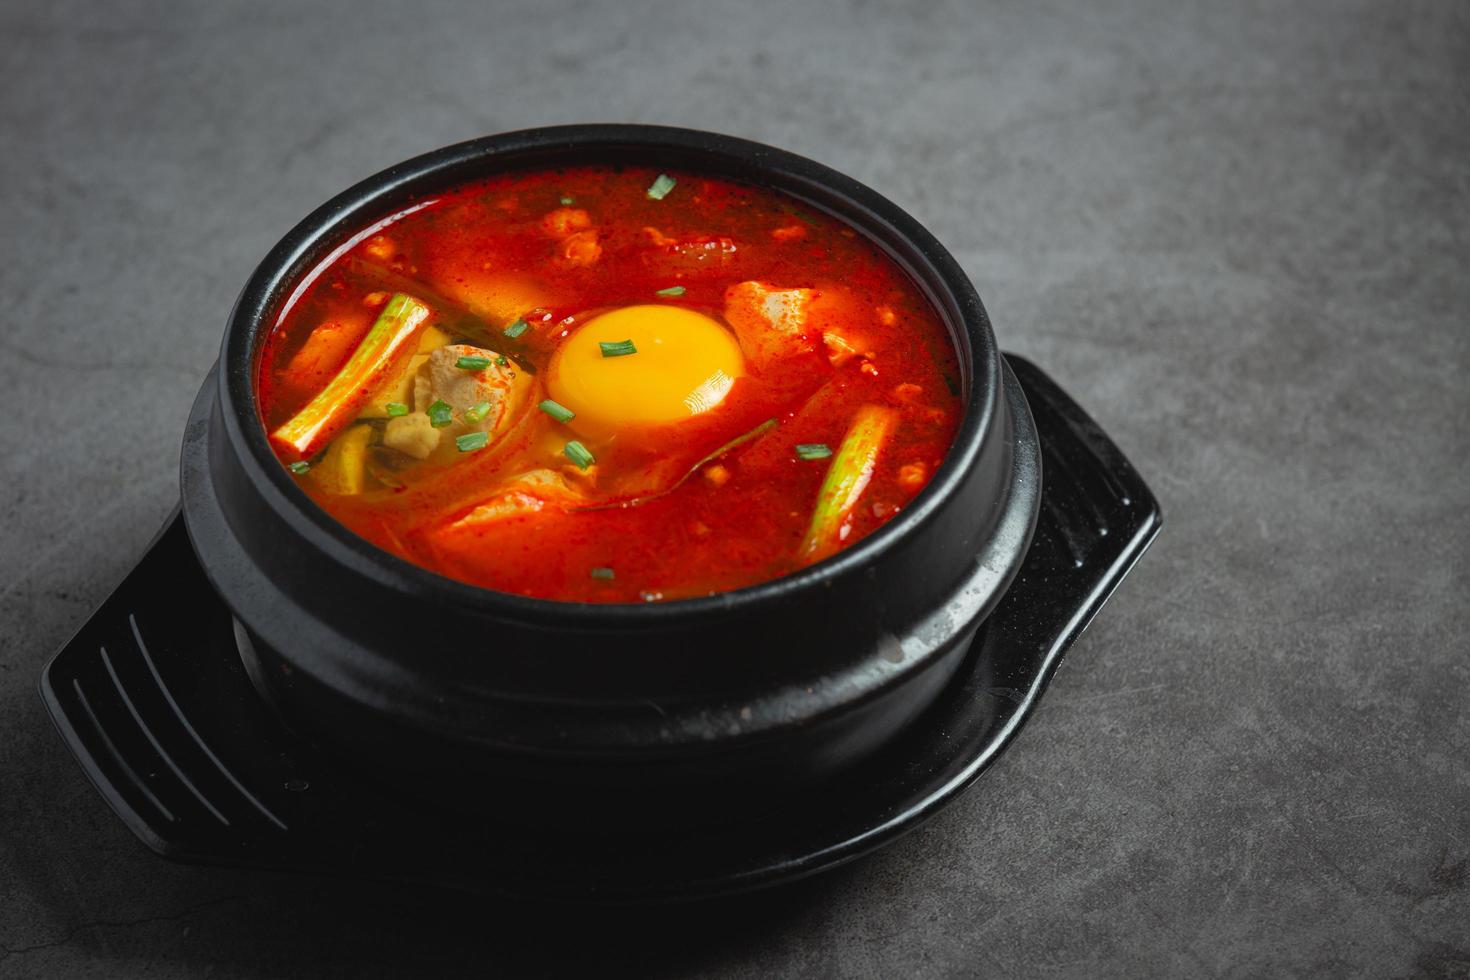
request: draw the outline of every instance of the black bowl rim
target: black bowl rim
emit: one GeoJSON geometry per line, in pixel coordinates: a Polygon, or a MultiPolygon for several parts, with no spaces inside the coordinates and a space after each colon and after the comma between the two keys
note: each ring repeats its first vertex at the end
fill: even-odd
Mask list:
{"type": "Polygon", "coordinates": [[[397,592],[456,605],[484,615],[592,632],[613,625],[655,629],[701,615],[722,618],[811,589],[874,564],[896,542],[928,522],[960,485],[991,433],[1001,387],[999,350],[977,291],[952,255],[924,226],[898,206],[860,182],[811,159],[757,142],[700,130],[650,125],[593,123],[527,129],[476,138],[413,157],[362,180],[310,213],[272,248],[251,275],[228,318],[220,353],[223,381],[218,390],[226,433],[231,441],[247,448],[240,461],[268,504],[306,542],[341,564],[397,592]],[[416,184],[432,185],[436,178],[481,165],[481,170],[449,181],[449,187],[496,173],[495,160],[504,157],[512,170],[516,156],[601,148],[604,152],[638,150],[654,157],[660,149],[706,156],[713,160],[722,156],[745,162],[772,176],[771,187],[823,210],[864,234],[897,261],[921,290],[932,293],[922,276],[857,219],[801,194],[801,185],[844,199],[867,220],[914,246],[950,294],[928,296],[951,332],[961,373],[964,412],[949,450],[930,482],[897,517],[856,544],[802,570],[756,584],[711,595],[640,603],[592,603],[536,598],[474,586],[431,571],[370,544],[314,503],[289,477],[269,445],[256,400],[257,336],[274,324],[281,305],[301,281],[301,273],[325,260],[322,256],[300,269],[320,243],[335,238],[337,248],[371,225],[401,211],[380,206],[416,184]]]}

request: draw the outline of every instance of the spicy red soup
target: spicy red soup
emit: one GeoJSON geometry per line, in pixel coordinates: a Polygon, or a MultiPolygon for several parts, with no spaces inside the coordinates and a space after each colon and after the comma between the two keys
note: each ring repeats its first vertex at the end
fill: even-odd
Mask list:
{"type": "Polygon", "coordinates": [[[309,497],[345,526],[384,550],[440,574],[485,588],[565,601],[634,602],[697,596],[748,586],[800,569],[862,539],[901,511],[930,478],[951,443],[959,413],[956,355],[936,313],[894,262],[847,226],[773,190],[691,174],[636,168],[591,167],[508,174],[437,196],[368,229],[306,277],[265,342],[257,376],[261,416],[277,455],[309,497]]]}

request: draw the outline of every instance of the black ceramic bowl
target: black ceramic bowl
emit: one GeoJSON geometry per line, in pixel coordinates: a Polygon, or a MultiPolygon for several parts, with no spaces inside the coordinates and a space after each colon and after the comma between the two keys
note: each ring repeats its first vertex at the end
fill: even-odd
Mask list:
{"type": "Polygon", "coordinates": [[[189,536],[212,585],[230,609],[250,677],[291,727],[362,769],[475,806],[479,787],[513,780],[532,813],[555,809],[571,795],[596,791],[599,810],[666,811],[670,798],[714,814],[751,795],[749,787],[808,784],[870,754],[924,709],[950,677],[980,623],[999,600],[1024,556],[1036,518],[1039,472],[1031,416],[1000,357],[980,298],[952,257],[917,221],[865,186],[814,162],[767,146],[703,132],[658,127],[591,125],[524,131],[474,140],[416,158],[367,179],[311,214],[273,249],[250,278],[227,324],[219,362],[195,403],[182,453],[183,510],[189,536]],[[368,545],[315,506],[272,456],[260,419],[252,380],[263,338],[300,277],[366,227],[423,197],[476,178],[515,169],[621,162],[688,169],[773,187],[845,221],[882,247],[913,279],[937,308],[959,354],[964,414],[948,458],[908,509],[860,543],[795,575],[709,597],[640,605],[593,605],[540,600],[475,588],[434,574],[368,545]]]}

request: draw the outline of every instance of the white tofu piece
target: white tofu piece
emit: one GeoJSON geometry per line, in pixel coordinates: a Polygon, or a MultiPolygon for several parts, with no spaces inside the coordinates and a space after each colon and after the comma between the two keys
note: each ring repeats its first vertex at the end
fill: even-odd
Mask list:
{"type": "Polygon", "coordinates": [[[734,330],[746,356],[758,369],[776,360],[815,350],[815,342],[809,326],[810,306],[815,293],[810,288],[780,289],[766,283],[747,281],[730,286],[725,295],[725,317],[734,330]]]}

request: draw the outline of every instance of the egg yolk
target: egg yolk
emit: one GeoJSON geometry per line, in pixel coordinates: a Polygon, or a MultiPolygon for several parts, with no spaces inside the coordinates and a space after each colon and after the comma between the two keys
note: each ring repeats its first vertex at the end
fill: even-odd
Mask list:
{"type": "Polygon", "coordinates": [[[616,310],[593,317],[563,342],[549,364],[546,384],[552,398],[577,414],[572,426],[595,434],[616,432],[631,424],[653,425],[675,422],[707,411],[719,404],[744,371],[742,354],[733,335],[713,319],[688,309],[664,305],[639,305],[616,310]]]}

